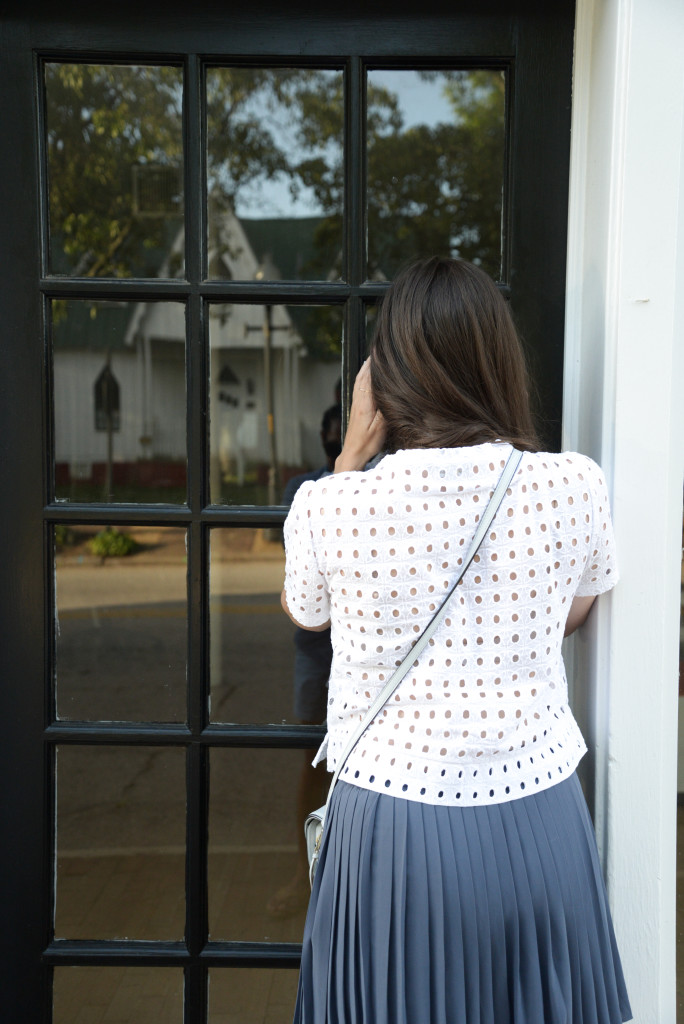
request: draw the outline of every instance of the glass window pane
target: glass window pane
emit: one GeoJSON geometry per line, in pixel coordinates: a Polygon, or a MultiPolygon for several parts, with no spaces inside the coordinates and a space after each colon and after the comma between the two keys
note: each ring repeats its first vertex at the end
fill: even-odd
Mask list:
{"type": "Polygon", "coordinates": [[[343,73],[337,70],[221,67],[207,70],[208,206],[209,277],[223,279],[333,280],[341,277],[342,257],[343,163],[343,73]]]}
{"type": "Polygon", "coordinates": [[[45,67],[45,97],[49,183],[50,273],[88,277],[174,277],[183,275],[183,224],[182,71],[174,67],[93,64],[47,63],[45,67]]]}
{"type": "Polygon", "coordinates": [[[56,690],[57,718],[64,720],[136,721],[179,722],[186,718],[187,574],[185,530],[177,528],[139,527],[69,526],[61,524],[55,527],[56,619],[56,690]]]}
{"type": "Polygon", "coordinates": [[[366,351],[368,351],[370,347],[376,327],[379,308],[378,304],[367,304],[365,307],[365,329],[366,351]]]}
{"type": "Polygon", "coordinates": [[[301,942],[310,889],[303,831],[305,815],[323,802],[330,777],[323,764],[314,769],[310,765],[315,750],[290,750],[228,749],[211,750],[211,769],[209,843],[209,927],[211,940],[280,941],[301,942]]]}
{"type": "Polygon", "coordinates": [[[368,278],[389,280],[409,258],[436,255],[463,257],[483,267],[495,280],[501,277],[502,242],[501,237],[505,139],[505,72],[492,70],[380,70],[368,72],[367,168],[368,172],[368,278]]]}
{"type": "Polygon", "coordinates": [[[209,1024],[284,1024],[292,1019],[295,1004],[298,980],[298,971],[290,969],[273,970],[261,969],[216,969],[209,970],[209,1024]]]}
{"type": "Polygon", "coordinates": [[[280,538],[271,536],[272,532],[248,528],[216,528],[211,531],[210,607],[211,647],[211,720],[215,723],[269,723],[302,722],[319,725],[325,718],[331,650],[329,633],[312,633],[297,629],[281,608],[280,597],[284,576],[284,549],[280,538]],[[300,633],[315,639],[311,645],[300,642],[300,633]]]}
{"type": "Polygon", "coordinates": [[[64,501],[181,503],[186,501],[187,460],[185,398],[185,307],[179,303],[112,302],[75,300],[53,300],[52,311],[55,447],[55,497],[64,501]]]}
{"type": "Polygon", "coordinates": [[[60,746],[57,751],[57,850],[55,938],[99,939],[180,940],[184,934],[185,913],[185,750],[155,747],[60,746]]]}
{"type": "Polygon", "coordinates": [[[57,967],[54,971],[53,994],[53,1024],[125,1024],[183,1024],[183,971],[177,968],[123,967],[99,967],[57,967]]]}
{"type": "MultiPolygon", "coordinates": [[[[342,310],[336,307],[308,306],[217,304],[209,307],[210,369],[210,486],[212,503],[235,505],[281,505],[289,501],[286,488],[293,475],[324,470],[329,463],[326,444],[331,452],[339,442],[321,437],[324,414],[339,404],[342,330],[342,310]]],[[[339,428],[335,425],[330,428],[331,437],[339,428]]]]}

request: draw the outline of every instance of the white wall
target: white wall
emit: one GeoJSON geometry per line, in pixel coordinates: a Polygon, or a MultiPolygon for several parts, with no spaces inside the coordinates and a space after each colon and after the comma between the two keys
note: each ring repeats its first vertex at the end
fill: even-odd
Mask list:
{"type": "MultiPolygon", "coordinates": [[[[106,354],[99,351],[59,349],[54,358],[55,430],[56,461],[87,466],[95,462],[105,461],[107,456],[107,432],[95,430],[94,393],[95,381],[105,366],[106,354]]],[[[120,430],[114,434],[113,445],[114,457],[117,461],[136,459],[143,453],[138,439],[143,432],[142,406],[143,400],[142,380],[135,351],[128,350],[112,354],[111,369],[120,386],[120,430]]]]}
{"type": "Polygon", "coordinates": [[[564,415],[564,446],[591,454],[604,466],[611,489],[622,581],[611,596],[603,598],[572,652],[576,701],[593,754],[589,780],[593,782],[597,832],[635,1019],[640,1024],[675,1024],[675,878],[679,609],[684,439],[684,175],[684,4],[679,0],[578,0],[574,81],[568,259],[564,415]]]}
{"type": "MultiPolygon", "coordinates": [[[[184,347],[173,343],[154,343],[149,366],[150,381],[146,382],[143,352],[135,348],[118,350],[112,354],[111,369],[120,386],[120,430],[113,435],[114,461],[134,461],[141,458],[159,456],[181,459],[186,455],[186,425],[184,347]],[[147,435],[152,439],[149,445],[141,444],[141,437],[147,435]]],[[[105,353],[84,349],[60,349],[54,356],[55,429],[56,461],[83,466],[84,471],[95,462],[105,461],[107,456],[107,434],[95,429],[94,385],[106,362],[105,353]]]]}
{"type": "Polygon", "coordinates": [[[185,358],[185,345],[164,341],[153,342],[149,385],[150,397],[151,429],[152,442],[150,454],[157,457],[185,458],[187,449],[185,407],[186,401],[185,358]]]}

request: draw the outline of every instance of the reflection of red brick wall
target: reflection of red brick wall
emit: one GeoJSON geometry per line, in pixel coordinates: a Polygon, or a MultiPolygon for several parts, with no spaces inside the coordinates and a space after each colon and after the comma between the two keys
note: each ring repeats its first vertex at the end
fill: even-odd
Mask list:
{"type": "MultiPolygon", "coordinates": [[[[292,477],[309,471],[309,468],[302,466],[291,466],[279,465],[279,478],[278,482],[283,488],[292,477]]],[[[255,465],[257,485],[265,486],[268,484],[269,472],[269,467],[268,463],[259,463],[255,465]]]]}
{"type": "Polygon", "coordinates": [[[309,467],[299,466],[283,466],[281,469],[281,481],[284,488],[291,478],[303,474],[309,471],[309,467]]]}
{"type": "MultiPolygon", "coordinates": [[[[183,487],[186,481],[186,463],[178,461],[142,460],[138,462],[114,462],[112,466],[112,481],[114,485],[134,484],[145,487],[183,487]]],[[[55,483],[58,488],[71,484],[70,466],[65,462],[58,462],[55,466],[55,483]]],[[[106,473],[106,462],[92,463],[91,476],[85,481],[80,477],[80,482],[88,482],[96,485],[104,484],[106,473]]]]}

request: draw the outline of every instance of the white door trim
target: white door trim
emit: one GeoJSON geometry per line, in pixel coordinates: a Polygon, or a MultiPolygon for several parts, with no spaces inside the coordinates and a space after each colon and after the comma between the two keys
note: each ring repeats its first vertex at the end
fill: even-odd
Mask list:
{"type": "Polygon", "coordinates": [[[609,481],[622,579],[614,593],[603,598],[568,653],[576,707],[591,750],[587,778],[592,788],[597,833],[635,1020],[642,1024],[675,1024],[676,767],[680,573],[684,458],[684,5],[680,0],[577,0],[570,184],[564,385],[564,447],[587,453],[601,463],[609,481]]]}

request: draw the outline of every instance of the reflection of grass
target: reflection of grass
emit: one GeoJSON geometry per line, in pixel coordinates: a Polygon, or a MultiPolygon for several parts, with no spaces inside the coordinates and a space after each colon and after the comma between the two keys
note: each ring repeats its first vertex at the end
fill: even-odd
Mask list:
{"type": "Polygon", "coordinates": [[[117,551],[107,550],[109,546],[132,556],[135,561],[142,555],[144,560],[186,560],[185,540],[186,532],[182,527],[131,526],[113,528],[100,525],[87,526],[55,524],[55,550],[63,564],[83,562],[84,556],[112,557],[117,551]],[[126,538],[122,545],[130,549],[126,552],[121,551],[122,538],[126,538]],[[106,535],[114,535],[109,538],[101,539],[106,535]]]}
{"type": "MultiPolygon", "coordinates": [[[[221,562],[228,560],[248,561],[252,559],[259,561],[284,560],[284,549],[282,539],[282,530],[278,528],[265,528],[220,526],[211,530],[211,561],[221,562]]],[[[135,542],[135,548],[131,552],[130,562],[151,564],[188,561],[185,543],[186,531],[183,527],[129,526],[116,528],[117,535],[126,534],[135,542]]],[[[102,525],[82,526],[67,526],[55,524],[55,552],[61,564],[75,564],[92,559],[94,554],[101,557],[105,552],[98,550],[94,552],[92,543],[97,535],[107,531],[102,525]],[[65,529],[69,534],[65,540],[65,529]]]]}
{"type": "Polygon", "coordinates": [[[134,553],[140,547],[129,532],[109,527],[97,533],[87,544],[91,552],[102,559],[116,557],[125,557],[134,553]]]}

